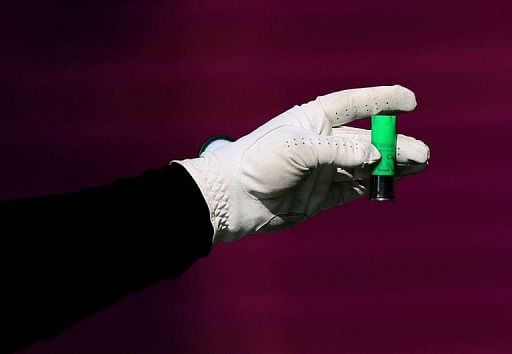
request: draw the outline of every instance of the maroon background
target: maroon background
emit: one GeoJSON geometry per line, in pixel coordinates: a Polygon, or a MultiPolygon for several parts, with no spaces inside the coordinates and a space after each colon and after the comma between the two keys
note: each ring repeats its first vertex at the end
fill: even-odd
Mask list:
{"type": "Polygon", "coordinates": [[[146,168],[163,165],[170,159],[194,156],[200,143],[215,132],[239,137],[291,106],[338,89],[399,83],[414,89],[419,100],[419,110],[400,119],[399,130],[426,140],[432,148],[431,168],[422,175],[402,181],[395,204],[371,204],[365,199],[323,213],[307,223],[281,233],[248,238],[234,244],[220,244],[179,280],[161,283],[125,299],[49,341],[34,346],[29,353],[512,353],[512,268],[510,156],[512,57],[512,1],[409,1],[257,1],[184,1],[40,2],[4,5],[1,11],[0,134],[0,197],[5,198],[66,191],[109,182],[117,177],[139,174],[146,168]]]}

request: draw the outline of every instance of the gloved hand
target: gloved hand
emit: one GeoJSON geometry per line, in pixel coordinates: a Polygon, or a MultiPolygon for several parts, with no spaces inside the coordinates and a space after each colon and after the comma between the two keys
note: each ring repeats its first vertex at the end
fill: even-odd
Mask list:
{"type": "MultiPolygon", "coordinates": [[[[291,108],[245,136],[216,150],[203,153],[200,158],[171,162],[183,165],[197,183],[208,205],[214,230],[213,241],[235,241],[247,234],[281,229],[302,221],[324,209],[348,202],[366,194],[372,164],[380,160],[380,153],[370,142],[370,131],[349,127],[339,127],[354,120],[385,112],[403,112],[415,110],[416,100],[413,92],[399,85],[347,90],[329,94],[308,103],[291,108]]],[[[398,173],[403,175],[416,172],[424,168],[429,156],[429,148],[422,141],[399,134],[397,140],[397,164],[406,165],[398,169],[398,173]]]]}

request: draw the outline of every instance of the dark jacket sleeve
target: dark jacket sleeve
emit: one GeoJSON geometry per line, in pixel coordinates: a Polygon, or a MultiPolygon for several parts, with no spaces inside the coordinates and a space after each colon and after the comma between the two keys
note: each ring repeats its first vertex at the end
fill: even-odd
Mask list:
{"type": "Polygon", "coordinates": [[[151,170],[138,177],[120,179],[107,186],[87,189],[74,193],[29,199],[0,202],[0,272],[1,277],[0,320],[3,329],[0,352],[10,352],[27,346],[39,339],[51,337],[78,321],[91,315],[128,294],[158,281],[177,277],[198,259],[207,255],[210,251],[213,232],[207,206],[197,186],[183,167],[175,164],[157,170],[151,170]]]}

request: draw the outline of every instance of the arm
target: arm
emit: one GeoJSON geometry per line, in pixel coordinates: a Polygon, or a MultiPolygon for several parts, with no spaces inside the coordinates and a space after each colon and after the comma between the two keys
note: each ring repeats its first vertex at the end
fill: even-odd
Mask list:
{"type": "MultiPolygon", "coordinates": [[[[79,193],[4,203],[0,208],[2,231],[2,273],[5,291],[1,298],[4,324],[10,328],[4,348],[17,348],[38,338],[50,336],[131,292],[163,279],[176,277],[200,257],[207,255],[213,242],[233,242],[249,234],[279,230],[309,219],[322,210],[352,201],[366,195],[373,164],[380,159],[380,152],[371,144],[370,131],[344,126],[354,120],[385,112],[407,112],[416,109],[416,100],[413,92],[401,86],[395,85],[341,91],[319,97],[314,101],[289,109],[237,141],[204,152],[199,158],[177,161],[169,167],[148,172],[144,176],[120,180],[109,186],[85,190],[79,193]]],[[[397,138],[397,177],[418,173],[426,168],[430,153],[428,146],[419,140],[399,134],[397,138]]]]}
{"type": "Polygon", "coordinates": [[[0,300],[2,326],[7,329],[0,344],[0,352],[19,349],[41,338],[53,336],[65,328],[94,313],[129,293],[161,280],[177,277],[198,259],[207,255],[211,249],[213,231],[207,205],[193,180],[181,166],[173,164],[160,170],[152,170],[139,177],[120,179],[110,185],[62,195],[4,202],[0,202],[1,248],[1,263],[2,289],[0,300]],[[193,222],[185,222],[192,217],[193,222]]]}

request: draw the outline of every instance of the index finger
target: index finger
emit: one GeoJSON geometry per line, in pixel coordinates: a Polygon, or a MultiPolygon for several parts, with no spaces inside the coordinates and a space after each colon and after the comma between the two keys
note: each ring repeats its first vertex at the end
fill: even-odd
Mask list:
{"type": "Polygon", "coordinates": [[[384,112],[388,113],[395,112],[406,112],[413,111],[417,105],[415,94],[411,90],[399,85],[382,86],[344,90],[317,97],[317,101],[333,127],[346,124],[356,119],[364,118],[384,112]]]}

